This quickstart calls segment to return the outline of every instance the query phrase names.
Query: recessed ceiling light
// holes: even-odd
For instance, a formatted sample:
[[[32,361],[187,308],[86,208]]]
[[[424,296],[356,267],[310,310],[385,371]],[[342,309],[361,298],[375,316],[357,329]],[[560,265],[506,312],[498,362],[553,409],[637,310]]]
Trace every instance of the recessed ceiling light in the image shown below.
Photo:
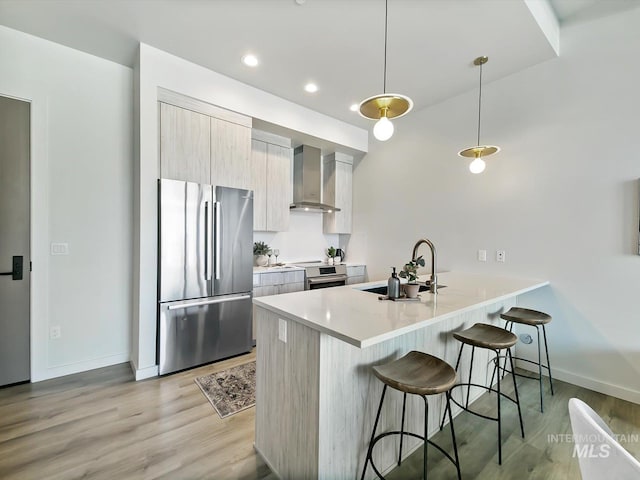
[[[353,104],[350,106],[350,110],[353,112],[357,112],[359,108],[359,105],[357,104]]]
[[[256,56],[252,54],[248,54],[242,57],[242,62],[246,65],[250,67],[254,67],[258,65],[260,63],[259,62]]]
[[[305,90],[306,91],[310,93],[314,93],[318,91],[318,87],[316,84],[309,82],[311,83],[306,84],[304,88]]]

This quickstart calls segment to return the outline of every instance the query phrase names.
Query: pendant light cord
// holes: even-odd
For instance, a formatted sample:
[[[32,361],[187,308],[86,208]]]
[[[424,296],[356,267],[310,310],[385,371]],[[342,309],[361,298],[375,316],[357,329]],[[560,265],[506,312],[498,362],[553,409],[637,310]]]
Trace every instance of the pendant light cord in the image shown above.
[[[387,39],[388,17],[388,0],[385,0],[385,30],[384,53],[384,72],[383,89],[383,93],[386,93],[387,68]]]
[[[482,69],[483,65],[481,62],[480,67],[480,74],[479,78],[480,78],[479,86],[478,119],[477,143],[478,144],[475,145],[480,146],[480,136],[481,114],[481,108],[482,86]]]

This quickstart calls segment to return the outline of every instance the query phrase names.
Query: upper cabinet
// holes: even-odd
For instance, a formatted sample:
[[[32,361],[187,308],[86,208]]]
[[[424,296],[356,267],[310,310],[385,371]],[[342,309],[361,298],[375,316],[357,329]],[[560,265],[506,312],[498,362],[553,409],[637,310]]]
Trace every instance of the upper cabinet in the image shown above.
[[[210,183],[210,117],[205,115],[164,103],[160,103],[160,165],[161,177],[176,180],[182,180],[200,183]]]
[[[250,149],[251,151],[251,128],[216,118],[211,118],[211,184],[242,189],[252,189]]]
[[[252,189],[251,160],[251,118],[215,106],[163,90],[159,95],[160,127],[160,177],[207,184],[246,189]]]
[[[350,234],[352,231],[352,197],[353,157],[339,152],[325,155],[323,162],[323,202],[327,204],[333,205],[341,210],[339,212],[327,213],[323,213],[323,229],[324,233]]]
[[[289,206],[292,198],[291,175],[292,152],[291,143],[289,139],[253,129],[251,145],[251,161],[252,187],[254,191],[254,231],[286,231],[289,227]]]

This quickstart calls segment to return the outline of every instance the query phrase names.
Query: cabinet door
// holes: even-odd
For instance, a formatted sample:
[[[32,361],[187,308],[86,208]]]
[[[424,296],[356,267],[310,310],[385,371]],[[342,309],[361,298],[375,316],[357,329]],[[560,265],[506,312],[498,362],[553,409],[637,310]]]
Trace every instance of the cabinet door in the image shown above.
[[[211,117],[211,171],[210,184],[217,186],[222,186],[245,189],[252,189],[251,166],[251,128]]]
[[[164,178],[209,184],[210,176],[210,117],[165,103],[160,102],[160,177]]]
[[[342,210],[335,212],[335,227],[336,233],[351,233],[352,229],[352,165],[344,162],[336,162],[335,166],[336,170],[336,187],[335,198],[336,206]]]
[[[291,169],[292,149],[271,144],[267,144],[267,190],[266,229],[270,231],[286,231],[289,227],[289,217],[291,197]]]
[[[325,160],[323,166],[323,197],[325,203],[334,204],[341,211],[337,212],[323,214],[323,233],[352,233],[352,162],[335,160],[335,156],[330,155]]]
[[[252,139],[251,166],[250,170],[252,178],[252,188],[254,192],[254,230],[259,231],[265,231],[267,228],[266,218],[267,206],[267,143]]]

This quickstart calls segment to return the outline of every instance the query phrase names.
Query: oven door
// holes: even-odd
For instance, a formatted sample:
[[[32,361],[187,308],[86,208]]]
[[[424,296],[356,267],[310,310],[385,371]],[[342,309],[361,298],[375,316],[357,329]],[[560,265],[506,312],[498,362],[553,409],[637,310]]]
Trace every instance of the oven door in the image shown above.
[[[306,289],[309,290],[339,286],[343,286],[346,285],[347,275],[328,275],[324,276],[313,277],[307,278],[305,285]]]

